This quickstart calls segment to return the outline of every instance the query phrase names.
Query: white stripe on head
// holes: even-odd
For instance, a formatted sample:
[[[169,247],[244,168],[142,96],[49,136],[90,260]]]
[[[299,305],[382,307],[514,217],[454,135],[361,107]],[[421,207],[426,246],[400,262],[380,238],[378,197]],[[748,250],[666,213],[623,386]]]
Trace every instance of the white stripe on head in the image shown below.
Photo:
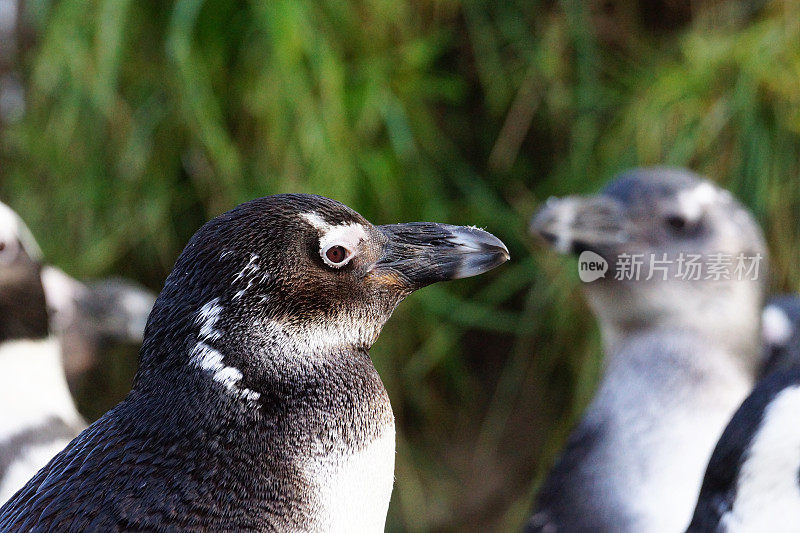
[[[551,204],[554,202],[561,202],[562,208],[556,210],[557,219],[554,225],[553,233],[556,239],[553,245],[555,250],[563,254],[569,253],[572,249],[574,237],[573,232],[573,225],[575,221],[577,210],[577,201],[573,198],[566,198],[562,200],[555,198],[549,198],[546,204]]]
[[[300,214],[310,225],[321,232],[320,241],[320,256],[331,266],[340,266],[346,263],[345,261],[338,265],[331,264],[326,260],[325,253],[330,247],[338,245],[342,246],[348,250],[351,255],[357,253],[359,243],[369,237],[363,224],[353,222],[345,224],[333,225],[326,222],[316,213],[312,212]]]
[[[200,338],[203,340],[217,340],[222,334],[214,328],[223,309],[219,304],[219,298],[215,298],[203,305],[198,314],[197,322],[200,327]]]
[[[262,269],[259,262],[260,256],[257,254],[251,254],[250,258],[247,263],[238,274],[233,278],[235,283],[247,278],[247,283],[246,287],[237,291],[233,297],[233,301],[238,300],[244,296],[247,292],[256,282],[261,283],[265,283],[271,278],[267,271]],[[223,259],[226,252],[223,252]]]
[[[783,310],[774,305],[769,305],[762,311],[762,339],[767,344],[775,346],[784,345],[792,337],[794,328],[791,321]]]
[[[681,207],[682,213],[689,221],[696,221],[701,217],[707,206],[717,201],[720,194],[718,189],[713,185],[707,182],[703,182],[689,190],[679,192],[677,196],[678,203]]]
[[[40,262],[42,258],[42,253],[33,235],[18,214],[5,204],[0,201],[0,242],[6,243],[6,246],[14,246],[17,240],[21,243],[24,251],[33,259]]]

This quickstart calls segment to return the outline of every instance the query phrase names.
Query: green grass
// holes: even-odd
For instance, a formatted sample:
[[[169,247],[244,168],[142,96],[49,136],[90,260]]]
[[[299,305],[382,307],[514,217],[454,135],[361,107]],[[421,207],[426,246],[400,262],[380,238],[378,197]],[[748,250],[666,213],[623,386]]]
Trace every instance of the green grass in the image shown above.
[[[800,6],[791,1],[692,3],[693,12],[662,6],[654,18],[640,15],[646,3],[434,0],[390,1],[273,0],[268,2],[78,0],[28,1],[26,19],[38,38],[20,57],[29,100],[24,119],[3,128],[0,196],[25,216],[50,260],[78,277],[126,274],[158,289],[187,239],[207,219],[247,199],[277,192],[312,192],[340,199],[376,223],[428,220],[480,225],[508,243],[513,261],[483,278],[430,287],[402,304],[373,349],[373,358],[391,394],[399,424],[397,480],[389,522],[389,530],[510,530],[524,518],[538,483],[596,384],[600,363],[597,330],[579,293],[573,264],[535,247],[526,234],[526,219],[548,195],[594,191],[617,172],[631,166],[665,164],[691,167],[728,187],[757,213],[771,243],[775,289],[800,289],[800,186]],[[661,20],[685,20],[664,28]]]

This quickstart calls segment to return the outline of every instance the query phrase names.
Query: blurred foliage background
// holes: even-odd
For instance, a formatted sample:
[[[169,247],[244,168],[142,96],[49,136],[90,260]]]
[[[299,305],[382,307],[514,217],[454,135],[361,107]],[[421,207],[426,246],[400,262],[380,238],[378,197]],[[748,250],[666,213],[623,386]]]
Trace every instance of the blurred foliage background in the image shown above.
[[[724,184],[756,212],[772,247],[774,290],[800,288],[800,57],[800,3],[792,1],[590,0],[481,2],[473,0],[230,0],[1,0],[0,5],[0,144],[0,198],[20,212],[40,241],[48,260],[80,279],[123,274],[158,290],[187,239],[203,222],[245,200],[278,192],[312,192],[341,200],[376,223],[427,220],[484,226],[508,243],[513,261],[487,276],[426,288],[400,306],[371,353],[391,396],[398,423],[396,483],[387,527],[389,531],[513,531],[523,522],[539,483],[592,392],[601,366],[598,332],[581,297],[573,263],[538,249],[526,233],[526,220],[548,195],[595,191],[619,170],[642,165],[685,165]],[[130,373],[116,372],[113,390],[86,414],[95,416],[128,391]],[[117,363],[133,372],[135,354]]]

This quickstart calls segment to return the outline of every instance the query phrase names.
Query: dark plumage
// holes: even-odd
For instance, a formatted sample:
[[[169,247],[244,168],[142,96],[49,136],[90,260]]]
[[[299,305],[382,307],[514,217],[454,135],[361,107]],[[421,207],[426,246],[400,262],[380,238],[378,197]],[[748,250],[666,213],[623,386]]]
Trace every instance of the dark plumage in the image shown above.
[[[594,471],[586,466],[595,461],[593,456],[598,445],[608,438],[609,420],[591,420],[583,419],[572,432],[566,445],[564,453],[549,472],[544,486],[540,489],[537,504],[538,511],[530,519],[524,528],[527,532],[553,533],[563,531],[568,532],[611,531],[633,531],[633,520],[627,521],[625,508],[615,503],[612,487],[605,487],[604,470]],[[587,490],[588,486],[603,494],[603,498],[591,497],[580,498],[575,496]]]
[[[189,242],[166,281],[148,320],[136,378],[129,396],[75,439],[0,510],[0,530],[48,529],[70,531],[168,530],[333,530],[349,526],[381,530],[392,483],[394,422],[386,392],[367,352],[396,305],[413,290],[437,281],[478,274],[504,262],[509,256],[501,241],[480,230],[428,223],[373,226],[354,211],[333,200],[307,195],[277,195],[247,202],[205,224]]]

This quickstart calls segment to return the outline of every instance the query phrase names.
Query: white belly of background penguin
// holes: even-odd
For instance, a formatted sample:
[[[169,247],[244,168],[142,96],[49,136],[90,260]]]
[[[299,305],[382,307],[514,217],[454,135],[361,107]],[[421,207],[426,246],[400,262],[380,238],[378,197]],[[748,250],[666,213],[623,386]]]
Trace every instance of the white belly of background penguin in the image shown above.
[[[394,419],[387,393],[367,353],[386,320],[404,297],[429,283],[480,274],[508,260],[508,251],[499,239],[479,229],[430,223],[416,223],[375,226],[339,202],[311,195],[278,195],[247,202],[205,224],[188,243],[167,280],[149,318],[133,388],[126,399],[85,430],[0,509],[0,530],[63,530],[86,531],[153,530],[274,531],[382,531],[393,483]]]
[[[3,407],[3,414],[0,418],[0,501],[5,502],[78,433],[85,425],[74,405],[64,377],[58,340],[50,338],[41,340],[20,340],[3,342],[0,347],[0,403]]]
[[[800,531],[800,391],[800,297],[796,293],[770,297],[762,313],[763,356],[760,372],[762,377],[754,390],[735,413],[718,442],[707,468],[689,533],[787,533]]]
[[[730,513],[723,518],[722,529],[728,533],[767,531],[774,533],[800,531],[800,460],[800,385],[795,385],[780,392],[767,408],[762,426],[749,448],[749,457],[742,466],[740,474],[741,479]]]

